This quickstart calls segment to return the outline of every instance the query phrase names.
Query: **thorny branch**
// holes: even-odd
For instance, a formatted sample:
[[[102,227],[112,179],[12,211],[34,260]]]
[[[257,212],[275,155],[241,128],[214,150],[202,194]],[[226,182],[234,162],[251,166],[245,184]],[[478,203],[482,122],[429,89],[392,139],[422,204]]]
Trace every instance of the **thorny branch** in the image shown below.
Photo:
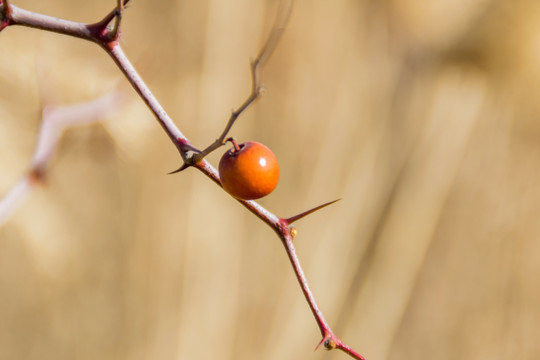
[[[197,168],[217,184],[221,186],[217,170],[203,157],[222,145],[228,133],[240,114],[258,98],[261,92],[259,73],[260,67],[267,61],[278,42],[289,18],[293,1],[282,1],[277,19],[265,44],[251,64],[252,85],[251,92],[242,105],[232,113],[223,132],[215,142],[202,151],[194,148],[168,115],[159,102],[154,96],[124,53],[119,44],[121,18],[125,5],[130,0],[118,0],[117,7],[96,24],[85,24],[56,18],[31,12],[12,5],[6,0],[0,0],[0,31],[11,25],[20,25],[58,33],[83,39],[96,43],[108,53],[149,108],[181,154],[184,164],[178,171],[190,166]],[[338,348],[357,360],[364,360],[364,358],[342,342],[331,330],[316,302],[301,266],[292,240],[297,231],[290,223],[332,203],[327,203],[287,219],[278,217],[254,201],[237,200],[245,207],[271,227],[278,235],[284,246],[301,288],[319,327],[322,337],[318,347],[322,345],[329,350]],[[115,23],[110,26],[112,19]]]

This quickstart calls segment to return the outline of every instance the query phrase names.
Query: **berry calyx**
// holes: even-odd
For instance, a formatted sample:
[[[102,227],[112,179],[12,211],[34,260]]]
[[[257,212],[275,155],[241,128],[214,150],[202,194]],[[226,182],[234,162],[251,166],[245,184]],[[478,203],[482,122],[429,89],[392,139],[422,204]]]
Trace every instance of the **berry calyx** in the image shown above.
[[[262,144],[257,142],[246,142],[238,145],[232,138],[228,140],[233,143],[234,147],[226,152],[222,157],[219,164],[220,181],[225,191],[236,198],[244,200],[248,200],[257,199],[266,196],[274,190],[279,180],[279,165],[275,156],[269,148]]]

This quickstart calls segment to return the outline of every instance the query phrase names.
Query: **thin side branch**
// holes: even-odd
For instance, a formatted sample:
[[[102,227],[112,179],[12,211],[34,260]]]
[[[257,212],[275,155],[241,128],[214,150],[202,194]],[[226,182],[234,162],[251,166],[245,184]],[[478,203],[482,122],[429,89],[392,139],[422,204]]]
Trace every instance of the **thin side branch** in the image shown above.
[[[115,41],[118,39],[120,32],[120,28],[124,6],[124,1],[122,0],[117,0],[117,7],[115,13],[115,22],[113,27],[109,33],[109,40],[111,41]]]
[[[268,61],[271,56],[281,37],[286,27],[291,15],[293,6],[294,4],[294,0],[284,0],[280,2],[280,3],[276,20],[274,24],[270,34],[265,44],[261,49],[259,53],[256,58],[258,65],[263,66]]]
[[[265,43],[254,60],[252,60],[250,65],[252,84],[250,93],[243,103],[235,110],[231,114],[224,129],[219,138],[201,152],[195,155],[194,161],[197,162],[224,144],[229,132],[239,116],[261,95],[263,87],[261,86],[259,73],[261,68],[268,60],[276,47],[290,17],[292,9],[293,1],[281,1],[280,6],[276,20]]]
[[[225,140],[230,130],[239,116],[259,97],[262,91],[262,88],[260,84],[259,73],[259,66],[260,62],[258,58],[251,62],[251,69],[252,85],[251,92],[242,104],[237,109],[232,112],[222,133],[218,139],[217,139],[209,146],[200,153],[196,155],[195,161],[202,159],[213,151],[225,144]]]

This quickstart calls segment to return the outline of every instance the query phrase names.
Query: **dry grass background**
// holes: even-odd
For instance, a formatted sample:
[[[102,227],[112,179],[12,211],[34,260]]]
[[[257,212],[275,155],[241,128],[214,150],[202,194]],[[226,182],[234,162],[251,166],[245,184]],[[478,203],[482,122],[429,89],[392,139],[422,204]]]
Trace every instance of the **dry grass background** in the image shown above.
[[[538,359],[540,355],[540,241],[540,101],[540,6],[539,2],[491,0],[319,1],[298,0],[285,36],[262,76],[268,92],[239,121],[232,132],[237,139],[262,141],[273,149],[280,160],[282,176],[277,191],[260,202],[280,216],[289,216],[338,196],[344,200],[298,223],[297,250],[319,304],[337,335],[370,359]],[[32,194],[22,207],[0,230],[0,359],[346,359],[341,352],[312,351],[320,335],[279,242],[273,232],[194,169],[175,176],[164,175],[181,163],[175,149],[134,92],[126,87],[127,102],[118,114],[100,124],[72,130],[64,138],[45,184]],[[275,1],[219,0],[136,1],[131,6],[124,21],[123,46],[174,120],[197,147],[209,144],[221,131],[232,107],[238,106],[249,91],[248,59],[257,53],[276,11]],[[0,194],[8,190],[28,167],[39,126],[40,103],[67,104],[88,100],[125,81],[112,62],[95,44],[14,26],[0,33]],[[86,2],[13,0],[13,4],[38,12],[91,23],[111,9],[115,0]],[[220,153],[208,157],[216,165]]]

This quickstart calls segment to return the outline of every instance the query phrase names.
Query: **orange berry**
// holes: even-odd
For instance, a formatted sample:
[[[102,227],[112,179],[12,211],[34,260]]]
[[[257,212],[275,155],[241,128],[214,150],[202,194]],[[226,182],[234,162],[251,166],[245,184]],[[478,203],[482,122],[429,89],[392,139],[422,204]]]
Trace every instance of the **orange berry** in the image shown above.
[[[236,198],[246,200],[258,199],[267,195],[272,192],[278,183],[279,175],[279,165],[277,159],[270,149],[261,143],[253,142],[246,142],[238,145],[233,141],[235,147],[227,151],[222,157],[219,164],[219,170],[221,183],[225,191]]]

